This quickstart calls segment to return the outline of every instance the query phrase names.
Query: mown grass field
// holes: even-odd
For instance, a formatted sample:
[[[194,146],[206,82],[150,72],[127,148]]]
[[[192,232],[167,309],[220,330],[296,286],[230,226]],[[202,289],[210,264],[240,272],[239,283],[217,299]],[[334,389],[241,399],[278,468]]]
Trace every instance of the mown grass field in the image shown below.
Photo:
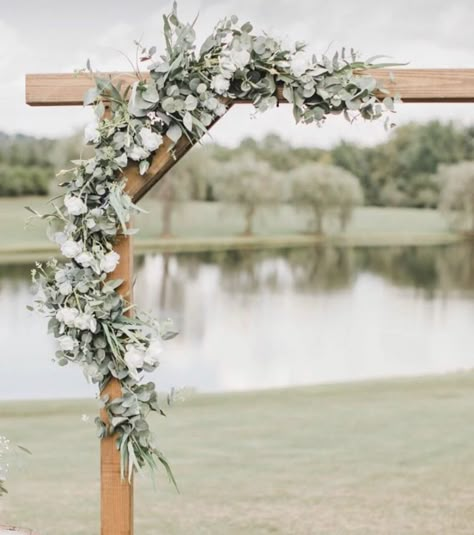
[[[154,420],[162,447],[172,463],[181,491],[178,495],[162,476],[155,490],[148,478],[138,479],[136,497],[136,535],[396,535],[472,535],[474,522],[474,428],[471,424],[474,409],[474,374],[462,374],[442,377],[371,382],[222,395],[196,395],[172,407],[167,418]],[[92,425],[81,422],[81,414],[95,415],[94,404],[87,401],[1,403],[1,432],[32,449],[34,454],[10,482],[10,496],[0,500],[0,520],[36,528],[41,535],[89,535],[98,534],[98,446]]]
[[[175,238],[170,240],[160,240],[161,224],[161,205],[157,200],[145,199],[142,205],[149,213],[140,215],[137,222],[140,229],[136,242],[139,248],[152,250],[161,248],[185,250],[247,246],[265,246],[266,241],[270,247],[304,245],[318,241],[320,237],[308,235],[309,215],[292,207],[283,205],[269,209],[259,209],[255,219],[255,238],[249,239],[240,237],[244,224],[241,210],[236,206],[225,206],[218,203],[193,202],[177,204],[173,218],[173,231]],[[435,210],[419,210],[415,209],[362,207],[356,210],[351,223],[344,233],[329,229],[329,240],[344,245],[378,245],[433,244],[450,242],[460,238],[451,232],[442,216]],[[15,261],[15,255],[26,255],[28,261],[55,250],[55,246],[46,240],[43,221],[32,221],[25,229],[25,222],[30,216],[23,206],[31,206],[44,213],[46,198],[27,197],[10,199],[0,198],[0,223],[2,230],[0,241],[0,254],[4,261]]]

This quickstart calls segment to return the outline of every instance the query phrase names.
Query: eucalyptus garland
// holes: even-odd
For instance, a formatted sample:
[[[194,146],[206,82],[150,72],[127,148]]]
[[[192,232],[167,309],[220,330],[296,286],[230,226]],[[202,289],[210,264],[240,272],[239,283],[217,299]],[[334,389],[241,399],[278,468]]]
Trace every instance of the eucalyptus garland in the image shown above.
[[[351,121],[358,116],[372,121],[393,110],[394,101],[375,79],[361,71],[376,67],[374,60],[360,61],[354,51],[337,53],[333,57],[309,55],[302,41],[290,47],[266,34],[254,34],[251,23],[239,24],[236,15],[220,21],[198,51],[194,24],[179,21],[175,3],[171,13],[164,17],[165,50],[159,57],[155,47],[146,49],[139,45],[140,60],[148,64],[149,76],[144,78],[137,69],[135,82],[125,90],[108,78],[95,74],[96,86],[86,93],[84,103],[95,107],[96,120],[85,128],[85,141],[96,149],[91,159],[74,161],[71,169],[62,172],[64,195],[53,202],[54,212],[40,217],[49,219],[48,235],[59,247],[66,261],[51,260],[33,271],[33,279],[41,288],[37,308],[49,318],[49,330],[57,339],[56,361],[61,365],[72,363],[80,364],[87,379],[103,389],[112,377],[120,380],[123,396],[113,400],[103,396],[101,401],[110,421],[106,424],[97,417],[99,438],[115,434],[121,456],[123,477],[147,465],[154,470],[160,461],[171,475],[167,462],[157,447],[147,419],[150,412],[162,413],[154,383],[145,381],[145,374],[157,369],[163,341],[175,335],[167,324],[161,324],[139,311],[117,291],[124,281],[113,278],[113,273],[120,260],[113,246],[119,236],[135,232],[130,226],[131,216],[139,210],[125,190],[126,178],[122,174],[128,165],[135,162],[142,176],[147,172],[153,155],[163,144],[165,135],[170,140],[169,151],[184,135],[193,143],[199,141],[213,122],[225,113],[229,104],[236,99],[250,101],[258,111],[263,112],[277,105],[279,87],[284,98],[291,103],[296,122],[322,124],[329,114],[342,114]],[[108,101],[111,112],[104,116],[104,101]]]

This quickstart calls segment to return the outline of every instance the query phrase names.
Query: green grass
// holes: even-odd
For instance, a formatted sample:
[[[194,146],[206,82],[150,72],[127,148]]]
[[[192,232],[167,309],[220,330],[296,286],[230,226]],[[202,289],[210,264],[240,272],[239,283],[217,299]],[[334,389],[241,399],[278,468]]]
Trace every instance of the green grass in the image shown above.
[[[140,228],[136,245],[142,249],[193,250],[240,247],[244,245],[258,247],[298,246],[319,241],[320,237],[308,235],[308,215],[292,207],[284,205],[270,209],[259,209],[255,221],[255,238],[247,239],[238,236],[243,228],[242,213],[237,206],[224,206],[217,203],[196,202],[179,204],[175,210],[173,228],[175,240],[160,240],[161,223],[159,202],[147,198],[142,205],[149,213],[139,216],[137,223]],[[329,232],[329,239],[343,245],[376,245],[427,244],[446,243],[461,238],[449,230],[446,223],[437,211],[412,209],[363,207],[356,210],[352,222],[345,233]],[[23,207],[29,205],[41,211],[45,210],[45,198],[0,198],[0,223],[2,231],[0,242],[0,256],[3,262],[22,259],[30,261],[48,254],[56,248],[46,239],[43,221],[34,221],[25,228],[25,222],[29,215]]]
[[[474,428],[471,423],[474,406],[474,374],[460,374],[451,376],[374,382],[221,395],[195,395],[171,409],[168,418],[154,420],[161,445],[171,461],[182,492],[178,495],[162,476],[155,491],[147,478],[138,480],[136,495],[137,535],[347,535],[390,535],[471,534],[474,521]],[[90,535],[98,533],[98,447],[92,427],[80,422],[81,413],[95,414],[92,402],[51,402],[0,403],[1,432],[32,449],[34,454],[10,482],[10,496],[0,500],[0,517],[3,522],[37,528],[41,535]]]

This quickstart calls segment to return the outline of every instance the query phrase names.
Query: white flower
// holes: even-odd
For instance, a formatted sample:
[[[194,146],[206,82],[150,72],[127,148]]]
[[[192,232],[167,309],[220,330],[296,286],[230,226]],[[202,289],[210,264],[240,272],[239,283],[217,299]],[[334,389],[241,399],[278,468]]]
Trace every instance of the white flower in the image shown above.
[[[231,61],[229,55],[225,54],[224,54],[220,56],[219,60],[220,68],[222,72],[223,77],[228,78],[232,78],[233,73],[235,72],[237,68],[235,64]]]
[[[244,68],[250,61],[250,53],[246,50],[237,50],[233,49],[230,53],[230,61],[236,66],[236,70],[240,70]]]
[[[64,204],[66,208],[68,213],[75,216],[83,214],[87,212],[87,207],[85,203],[78,197],[71,195],[66,195],[64,199]]]
[[[90,330],[91,332],[95,332],[97,328],[97,322],[94,316],[90,314],[85,313],[81,313],[76,317],[74,321],[74,325],[77,329],[82,330]]]
[[[148,128],[142,128],[139,134],[141,138],[144,147],[147,151],[152,152],[156,150],[162,144],[163,140],[162,136],[154,132]]]
[[[124,358],[126,364],[130,371],[136,376],[136,370],[142,368],[145,360],[145,353],[141,350],[135,346],[128,344],[126,347],[126,352]]]
[[[152,366],[158,365],[159,361],[159,356],[163,351],[163,345],[160,339],[158,338],[152,340],[145,354],[144,362]]]
[[[55,278],[56,282],[61,283],[67,281],[68,279],[66,270],[62,269],[59,269],[55,274]]]
[[[120,255],[114,251],[112,251],[104,255],[100,262],[100,268],[102,272],[110,273],[114,271],[118,264],[120,259]]]
[[[98,123],[94,121],[85,126],[84,134],[85,142],[88,143],[98,143],[100,140],[100,134],[98,128]]]
[[[63,323],[69,327],[74,327],[75,321],[79,314],[79,312],[76,308],[70,307],[63,307],[58,310],[55,317],[59,322]]]
[[[226,91],[228,91],[230,85],[230,81],[220,74],[214,76],[211,81],[211,87],[217,94],[221,95],[225,94]]]
[[[120,156],[115,158],[114,160],[117,165],[122,168],[126,166],[128,162],[128,159],[126,153],[122,153]]]
[[[220,102],[219,102],[215,110],[215,112],[217,116],[221,116],[225,114],[227,110],[226,105]]]
[[[66,296],[71,294],[72,292],[72,285],[69,281],[65,281],[59,285],[58,289],[61,294]]]
[[[310,65],[310,61],[308,57],[304,52],[300,51],[295,54],[292,58],[290,64],[290,68],[293,75],[297,77],[301,76],[309,69]]]
[[[96,226],[96,221],[94,219],[90,218],[86,220],[85,223],[87,227],[87,228],[92,229]]]
[[[86,251],[87,252],[82,252],[74,258],[76,262],[83,266],[85,268],[90,267],[94,261],[94,257],[91,253]]]
[[[136,161],[140,161],[146,159],[149,155],[149,153],[143,148],[137,145],[134,145],[130,151],[129,156],[132,160]]]
[[[67,237],[65,233],[63,232],[55,232],[53,236],[53,241],[59,245],[62,245],[67,239]]]
[[[72,240],[66,240],[61,246],[61,251],[64,256],[68,258],[73,258],[79,255],[82,251],[82,244],[78,242],[76,242]]]
[[[72,351],[77,345],[77,341],[72,338],[71,336],[65,335],[58,338],[59,345],[61,350],[64,351]]]

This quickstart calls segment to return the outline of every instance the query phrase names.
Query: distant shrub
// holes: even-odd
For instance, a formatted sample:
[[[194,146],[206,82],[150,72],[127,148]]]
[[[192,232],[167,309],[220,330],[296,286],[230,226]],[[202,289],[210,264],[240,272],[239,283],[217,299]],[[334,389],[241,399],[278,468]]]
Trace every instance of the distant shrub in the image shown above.
[[[53,172],[50,168],[36,166],[14,165],[0,164],[0,196],[9,197],[27,195],[44,195],[48,194],[49,186]]]

